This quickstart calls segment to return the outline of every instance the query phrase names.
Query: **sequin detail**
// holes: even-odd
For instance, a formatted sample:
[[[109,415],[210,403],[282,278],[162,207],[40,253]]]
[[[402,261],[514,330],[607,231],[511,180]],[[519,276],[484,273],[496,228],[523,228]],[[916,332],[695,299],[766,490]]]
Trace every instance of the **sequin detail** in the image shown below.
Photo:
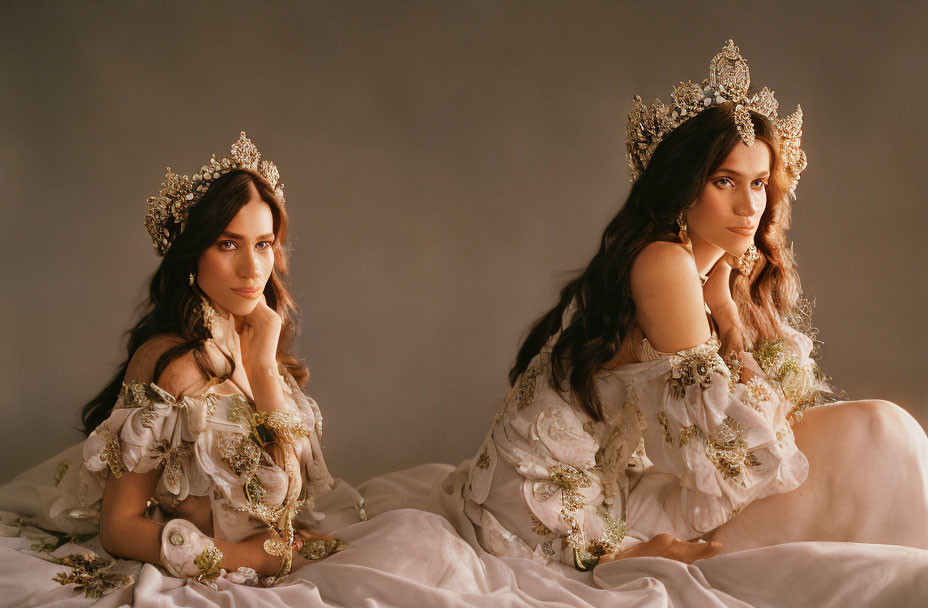
[[[705,452],[707,457],[722,474],[724,478],[744,487],[746,482],[744,476],[747,468],[761,465],[757,458],[747,450],[748,445],[744,437],[744,429],[741,424],[728,415],[722,422],[714,434],[706,440]]]
[[[670,357],[671,372],[668,381],[671,396],[676,399],[684,399],[687,387],[696,383],[702,391],[711,387],[711,372],[719,372],[728,377],[728,370],[718,353],[719,345],[718,339],[714,336],[705,343],[684,351],[680,351]]]

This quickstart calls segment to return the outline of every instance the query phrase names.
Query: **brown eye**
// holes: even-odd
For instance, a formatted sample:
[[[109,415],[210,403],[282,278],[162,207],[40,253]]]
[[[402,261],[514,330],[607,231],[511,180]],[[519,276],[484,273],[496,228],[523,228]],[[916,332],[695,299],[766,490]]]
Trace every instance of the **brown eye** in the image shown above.
[[[233,250],[236,246],[235,242],[226,240],[227,241],[220,241],[217,246],[222,250]]]

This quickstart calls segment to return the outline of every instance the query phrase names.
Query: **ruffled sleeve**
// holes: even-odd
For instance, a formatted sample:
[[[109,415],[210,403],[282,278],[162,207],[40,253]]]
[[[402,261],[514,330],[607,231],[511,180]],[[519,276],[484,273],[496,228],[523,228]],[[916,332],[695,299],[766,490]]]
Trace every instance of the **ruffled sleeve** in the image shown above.
[[[749,503],[761,497],[793,490],[805,480],[808,472],[808,462],[795,444],[788,419],[794,408],[776,381],[771,382],[750,356],[742,364],[754,374],[748,383],[738,382],[720,356],[718,339],[713,336],[706,343],[662,357],[643,372],[633,377],[633,386],[648,423],[645,435],[647,457],[662,471],[670,471],[671,477],[659,489],[646,484],[637,491],[651,493],[650,500],[657,503],[673,519],[683,518],[690,530],[672,530],[679,535],[700,535],[723,524]],[[629,527],[636,527],[636,521],[629,520]]]
[[[169,393],[153,383],[127,382],[123,386],[111,415],[87,438],[83,450],[84,465],[91,473],[104,473],[107,469],[116,478],[127,472],[146,473],[157,468],[162,469],[157,492],[161,494],[167,493],[179,501],[190,495],[205,495],[209,489],[209,480],[195,461],[194,444],[207,425],[207,421],[216,409],[216,396],[210,395],[200,398],[187,397],[178,401]]]

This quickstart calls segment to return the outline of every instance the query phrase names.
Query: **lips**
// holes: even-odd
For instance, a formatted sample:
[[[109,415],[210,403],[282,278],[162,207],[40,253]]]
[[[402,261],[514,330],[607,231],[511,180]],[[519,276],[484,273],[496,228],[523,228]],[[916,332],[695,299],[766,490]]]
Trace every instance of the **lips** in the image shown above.
[[[260,288],[239,288],[237,289],[232,289],[233,292],[243,297],[252,299],[256,298],[260,296],[262,292]]]
[[[737,234],[744,236],[753,236],[756,227],[728,227],[727,229]]]

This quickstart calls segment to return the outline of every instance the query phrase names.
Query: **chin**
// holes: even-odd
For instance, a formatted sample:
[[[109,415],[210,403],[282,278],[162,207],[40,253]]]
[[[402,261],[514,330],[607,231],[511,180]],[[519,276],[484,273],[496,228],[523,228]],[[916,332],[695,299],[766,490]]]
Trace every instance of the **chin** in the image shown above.
[[[252,302],[216,301],[217,304],[234,316],[239,317],[243,317],[253,312],[257,305],[257,300]]]

